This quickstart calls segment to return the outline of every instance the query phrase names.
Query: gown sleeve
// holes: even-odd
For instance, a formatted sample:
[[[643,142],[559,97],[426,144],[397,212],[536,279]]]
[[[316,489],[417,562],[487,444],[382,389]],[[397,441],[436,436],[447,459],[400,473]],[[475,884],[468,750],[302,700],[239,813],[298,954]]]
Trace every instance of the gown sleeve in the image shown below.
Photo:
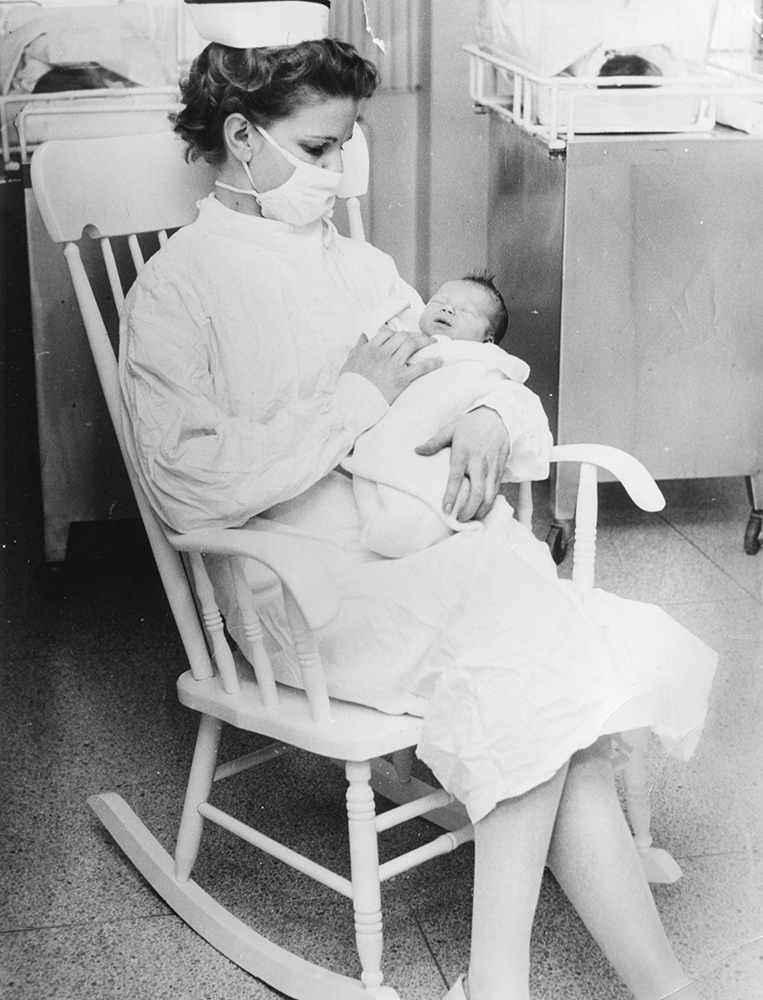
[[[494,409],[502,419],[508,432],[510,441],[510,452],[503,478],[504,482],[546,479],[549,474],[550,450],[553,442],[545,412],[538,396],[521,383],[505,379],[470,407],[470,411],[484,405]]]
[[[334,384],[308,398],[287,399],[282,406],[270,406],[264,419],[249,419],[221,403],[206,349],[208,320],[194,310],[193,290],[163,281],[160,310],[141,305],[141,288],[132,288],[122,319],[120,370],[125,426],[140,480],[155,509],[169,526],[180,532],[203,527],[238,527],[255,515],[306,490],[333,469],[350,450],[358,435],[378,421],[388,408],[385,398],[368,379],[353,373],[341,374]]]

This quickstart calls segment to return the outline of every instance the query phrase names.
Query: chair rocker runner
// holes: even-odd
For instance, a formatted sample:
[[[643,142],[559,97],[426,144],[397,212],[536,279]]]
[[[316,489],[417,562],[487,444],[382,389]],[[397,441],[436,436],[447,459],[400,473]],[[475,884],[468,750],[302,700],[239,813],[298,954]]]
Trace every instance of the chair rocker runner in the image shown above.
[[[381,884],[396,875],[460,845],[474,836],[463,808],[450,795],[411,776],[412,749],[419,740],[421,720],[329,699],[314,634],[338,614],[338,592],[327,570],[289,537],[226,528],[174,534],[155,517],[140,487],[122,429],[117,363],[107,327],[115,317],[102,310],[80,251],[84,233],[100,243],[111,295],[118,312],[124,303],[123,288],[143,265],[147,235],[153,232],[163,244],[169,231],[194,221],[196,201],[212,190],[212,178],[205,163],[185,163],[178,139],[169,133],[100,139],[50,141],[37,149],[31,162],[32,183],[43,220],[54,242],[62,243],[97,370],[151,546],[191,668],[177,680],[178,700],[201,715],[174,858],[159,844],[128,805],[115,793],[98,794],[89,800],[96,814],[147,881],[192,928],[239,966],[296,1000],[395,1000],[399,994],[383,984]],[[322,968],[278,946],[228,912],[190,878],[207,819],[352,900],[361,973],[358,979]],[[213,783],[269,761],[292,746],[345,764],[351,878],[342,877],[217,808],[209,799]],[[636,459],[600,444],[554,447],[553,460],[581,463],[572,581],[583,590],[593,586],[596,527],[596,465],[619,477],[635,503],[646,510],[660,510],[664,503],[656,484]],[[258,560],[281,580],[293,641],[301,666],[304,691],[276,684],[264,646],[254,598],[244,580],[243,565],[246,559]],[[629,819],[651,880],[673,882],[681,871],[668,853],[651,847],[649,789],[644,761],[645,730],[625,774]],[[248,638],[255,652],[253,668],[231,653],[202,555],[219,554],[229,559]],[[377,838],[386,829],[423,815],[446,831],[425,845],[380,865]],[[216,757],[224,724],[274,739],[274,745],[224,765]],[[362,239],[357,199],[367,188],[368,159],[363,146],[344,182],[353,234]],[[532,512],[529,483],[521,487],[520,519],[529,525]],[[375,790],[397,805],[377,816],[374,801]],[[125,236],[127,252],[111,241]]]

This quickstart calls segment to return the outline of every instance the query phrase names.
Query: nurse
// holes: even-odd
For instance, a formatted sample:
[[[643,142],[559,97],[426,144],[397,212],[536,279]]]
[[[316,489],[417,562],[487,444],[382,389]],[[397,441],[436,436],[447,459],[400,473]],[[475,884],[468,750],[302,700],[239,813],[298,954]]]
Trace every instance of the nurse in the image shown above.
[[[538,466],[547,466],[550,437],[541,407],[519,405],[507,379],[428,443],[431,453],[450,447],[451,474],[442,504],[460,518],[482,524],[408,557],[388,560],[363,550],[351,481],[336,470],[362,432],[376,423],[409,382],[426,375],[433,363],[407,364],[426,337],[366,329],[366,319],[389,297],[408,302],[408,328],[415,329],[424,304],[384,253],[339,236],[328,218],[342,170],[341,149],[352,133],[359,105],[377,86],[377,71],[348,45],[325,38],[327,4],[318,0],[196,4],[197,21],[211,41],[192,66],[175,126],[192,155],[217,166],[216,190],[200,204],[199,220],[179,232],[146,264],[124,307],[120,374],[127,419],[144,488],[161,518],[179,532],[210,525],[293,532],[332,569],[341,597],[341,613],[319,638],[331,694],[394,712],[421,714],[426,721],[418,753],[466,807],[475,825],[475,883],[470,966],[448,993],[449,1000],[528,1000],[530,934],[544,865],[549,867],[637,1000],[654,1000],[681,991],[682,1000],[698,1000],[667,939],[614,788],[611,741],[621,731],[650,724],[667,745],[692,750],[691,737],[701,729],[715,663],[714,653],[658,609],[598,593],[585,606],[559,581],[546,548],[517,523],[497,490],[514,457],[533,448]],[[281,595],[268,579],[253,580],[275,670],[285,683],[299,683],[292,650],[284,637]],[[247,653],[222,572],[215,581],[229,628]]]

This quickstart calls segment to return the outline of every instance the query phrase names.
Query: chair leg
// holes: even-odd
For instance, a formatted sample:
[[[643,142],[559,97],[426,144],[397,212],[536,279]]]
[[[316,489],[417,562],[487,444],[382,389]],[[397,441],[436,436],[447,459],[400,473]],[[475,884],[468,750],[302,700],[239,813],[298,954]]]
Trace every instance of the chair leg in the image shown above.
[[[366,988],[373,989],[381,986],[383,979],[381,968],[383,941],[377,834],[375,823],[375,807],[374,794],[370,784],[371,772],[370,762],[356,762],[348,761],[345,766],[348,784],[347,803],[352,883],[355,920],[356,942],[362,970],[361,979]]]
[[[177,881],[184,882],[189,879],[199,850],[203,826],[203,818],[198,811],[199,805],[208,800],[214,777],[220,741],[223,725],[222,721],[212,716],[202,714],[200,722],[178,835],[175,854],[175,867]]]
[[[396,772],[398,780],[405,785],[411,781],[414,752],[414,747],[410,747],[403,750],[398,751],[392,754],[392,762]]]
[[[667,851],[653,846],[653,839],[651,835],[651,795],[646,756],[650,733],[649,729],[632,730],[625,734],[625,739],[633,748],[623,772],[627,812],[636,845],[638,849],[649,881],[669,884],[678,880],[682,873],[680,867]]]

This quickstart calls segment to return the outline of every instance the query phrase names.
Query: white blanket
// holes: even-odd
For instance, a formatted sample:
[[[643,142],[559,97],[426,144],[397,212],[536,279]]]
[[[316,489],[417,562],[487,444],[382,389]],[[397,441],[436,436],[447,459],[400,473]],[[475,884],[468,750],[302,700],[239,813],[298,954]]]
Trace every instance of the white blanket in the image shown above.
[[[419,351],[412,360],[416,361],[435,356],[443,359],[443,366],[412,382],[398,398],[380,421],[357,439],[352,453],[341,465],[353,475],[353,484],[362,524],[361,542],[367,549],[389,557],[401,557],[426,548],[456,531],[479,531],[484,526],[477,521],[463,523],[444,513],[442,506],[449,468],[450,448],[431,456],[419,456],[414,450],[446,425],[473,407],[498,384],[508,379],[515,383],[520,396],[529,392],[522,384],[530,373],[527,364],[493,344],[479,344],[436,337],[436,342]]]

